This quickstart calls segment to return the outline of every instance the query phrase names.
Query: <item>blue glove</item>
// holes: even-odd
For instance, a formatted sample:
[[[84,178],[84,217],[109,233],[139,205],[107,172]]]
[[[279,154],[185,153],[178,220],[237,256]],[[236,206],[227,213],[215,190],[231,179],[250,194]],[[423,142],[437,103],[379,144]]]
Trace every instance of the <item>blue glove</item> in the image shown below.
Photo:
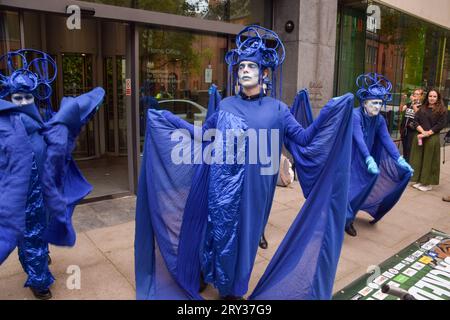
[[[208,92],[209,95],[213,94],[214,89],[215,89],[218,87],[214,84],[213,84],[209,87]]]
[[[411,172],[411,173],[415,173],[414,172],[413,168],[409,165],[403,157],[404,156],[400,156],[397,160],[397,163],[403,168]]]
[[[365,161],[367,166],[368,172],[372,174],[379,174],[380,172],[380,171],[377,164],[372,156],[368,156]]]

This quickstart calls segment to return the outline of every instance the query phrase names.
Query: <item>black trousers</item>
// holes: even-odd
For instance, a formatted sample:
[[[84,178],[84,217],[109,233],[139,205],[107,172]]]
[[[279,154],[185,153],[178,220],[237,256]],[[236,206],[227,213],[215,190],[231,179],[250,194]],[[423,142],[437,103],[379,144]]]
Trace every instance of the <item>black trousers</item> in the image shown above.
[[[415,130],[407,128],[406,133],[402,138],[403,154],[403,156],[408,163],[410,158],[411,147],[414,136],[418,134],[419,133]]]

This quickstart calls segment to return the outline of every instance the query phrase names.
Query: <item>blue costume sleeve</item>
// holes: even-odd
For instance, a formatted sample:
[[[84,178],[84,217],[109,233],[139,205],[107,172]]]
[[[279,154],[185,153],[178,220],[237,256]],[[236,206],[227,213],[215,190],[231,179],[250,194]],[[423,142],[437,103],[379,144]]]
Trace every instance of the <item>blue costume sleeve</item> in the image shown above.
[[[286,136],[290,141],[295,143],[301,146],[305,146],[310,144],[313,138],[316,137],[320,130],[323,129],[326,123],[330,127],[329,120],[331,115],[334,111],[329,105],[333,104],[330,103],[322,109],[318,117],[305,129],[295,118],[292,113],[287,111],[285,114],[285,132]]]
[[[362,129],[361,124],[360,114],[355,112],[353,118],[353,138],[355,146],[361,152],[363,159],[365,159],[369,156],[371,155],[367,147],[364,137]]]
[[[300,180],[315,178],[307,183],[306,201],[249,299],[330,299],[344,234],[345,214],[347,203],[351,149],[353,95],[349,94],[331,100],[323,109],[319,116],[318,131],[307,147],[299,147],[292,139],[287,139],[287,145],[295,159],[297,169],[300,174]],[[309,176],[304,174],[313,171]]]
[[[292,114],[288,109],[286,109],[284,122],[285,124],[285,134],[287,138],[291,140],[295,143],[301,146],[305,146],[309,144],[312,139],[317,133],[317,123],[312,123],[308,128],[304,129],[297,121]]]
[[[27,134],[18,115],[17,116],[8,114],[0,115],[0,265],[6,259],[16,246],[19,238],[21,238],[25,229],[25,209],[28,192],[28,188],[23,186],[28,186],[31,173],[32,159],[31,146],[28,142]],[[9,102],[0,99],[0,110],[4,106],[13,105]]]
[[[76,237],[72,224],[72,215],[76,204],[80,201],[92,190],[92,186],[83,177],[71,155],[74,148],[76,139],[82,128],[96,112],[103,99],[104,93],[103,88],[97,88],[76,98],[64,98],[61,103],[60,110],[49,120],[43,133],[47,146],[47,157],[45,162],[42,180],[44,193],[44,201],[50,217],[45,237],[48,242],[60,246],[74,246]]]

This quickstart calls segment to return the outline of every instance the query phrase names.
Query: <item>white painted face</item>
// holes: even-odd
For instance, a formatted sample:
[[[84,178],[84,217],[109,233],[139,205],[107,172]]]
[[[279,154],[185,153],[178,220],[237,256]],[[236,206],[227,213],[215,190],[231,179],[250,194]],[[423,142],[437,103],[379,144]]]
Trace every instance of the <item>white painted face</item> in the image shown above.
[[[372,116],[370,117],[376,116],[378,115],[383,105],[383,100],[379,99],[372,99],[364,101],[364,107],[367,115]]]
[[[255,63],[250,61],[242,61],[239,65],[238,74],[239,84],[243,86],[245,88],[252,88],[259,84],[259,68],[258,64]]]
[[[28,105],[34,103],[34,97],[31,93],[27,93],[19,92],[20,93],[15,93],[11,95],[11,102],[18,106],[23,106]]]

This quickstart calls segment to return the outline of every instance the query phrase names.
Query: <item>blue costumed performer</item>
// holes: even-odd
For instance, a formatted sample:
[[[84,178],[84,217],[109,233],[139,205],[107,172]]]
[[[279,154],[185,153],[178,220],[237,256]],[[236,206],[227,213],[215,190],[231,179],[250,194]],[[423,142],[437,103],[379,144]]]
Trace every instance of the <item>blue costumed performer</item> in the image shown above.
[[[239,299],[246,295],[259,243],[271,209],[278,173],[282,145],[285,144],[294,157],[306,202],[294,222],[249,299],[330,299],[338,260],[343,239],[348,192],[351,148],[351,116],[354,96],[350,94],[330,100],[313,123],[305,130],[295,119],[286,105],[275,98],[278,78],[281,89],[281,65],[284,59],[284,47],[276,33],[258,26],[248,26],[238,34],[236,40],[237,47],[226,55],[230,76],[229,87],[236,87],[234,95],[221,100],[218,111],[212,114],[201,127],[193,126],[167,111],[148,110],[144,156],[139,181],[136,213],[135,258],[136,290],[138,299],[203,299],[199,292],[201,279],[218,289],[220,297],[227,299]],[[272,98],[263,93],[264,75],[272,77]]]
[[[24,49],[8,53],[0,58],[0,63],[6,64],[6,72],[0,75],[0,240],[0,265],[17,246],[19,259],[28,277],[24,286],[30,288],[35,296],[40,299],[50,299],[52,295],[49,288],[55,280],[48,267],[49,259],[48,243],[61,246],[74,246],[76,237],[71,220],[75,205],[91,191],[92,187],[83,177],[70,154],[75,147],[75,141],[82,128],[95,113],[104,96],[104,89],[98,88],[76,98],[64,98],[57,113],[52,112],[49,98],[52,92],[51,83],[56,79],[56,62],[46,53],[30,49]],[[10,97],[11,102],[3,99]]]
[[[345,231],[352,236],[357,235],[353,222],[359,209],[367,212],[373,217],[372,224],[380,220],[398,201],[406,187],[413,173],[413,169],[400,154],[388,131],[385,119],[380,113],[381,108],[388,102],[392,100],[391,90],[393,84],[382,75],[374,73],[359,75],[356,82],[358,87],[357,96],[361,105],[353,111],[353,142],[351,178],[349,194],[349,204]]]

